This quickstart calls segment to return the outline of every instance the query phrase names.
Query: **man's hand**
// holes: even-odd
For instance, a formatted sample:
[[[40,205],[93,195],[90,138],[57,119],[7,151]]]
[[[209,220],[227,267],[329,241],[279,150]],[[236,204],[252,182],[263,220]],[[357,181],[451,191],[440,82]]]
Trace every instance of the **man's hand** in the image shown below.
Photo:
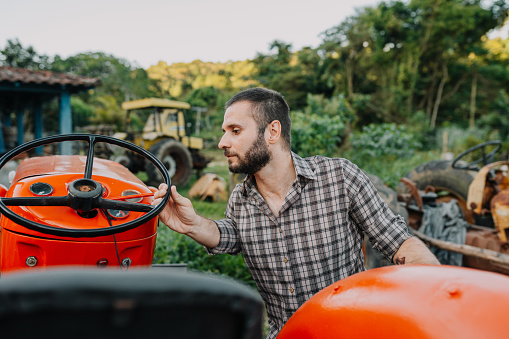
[[[189,236],[199,243],[210,248],[217,246],[219,242],[220,234],[218,229],[216,223],[211,220],[206,219],[198,215],[194,209],[190,200],[180,195],[177,191],[175,186],[171,186],[171,194],[170,196],[167,205],[159,215],[159,219],[172,230]],[[167,184],[161,184],[158,189],[154,194],[154,200],[151,205],[156,205],[160,203],[162,199],[167,192],[168,188]]]
[[[404,241],[394,256],[393,261],[396,265],[420,264],[435,265],[440,265],[440,263],[437,259],[426,246],[424,243],[414,236]]]
[[[179,233],[186,234],[190,231],[192,226],[197,224],[199,218],[194,209],[190,200],[180,195],[177,191],[175,186],[171,186],[171,193],[167,205],[159,215],[160,220],[171,229]],[[161,184],[158,190],[154,194],[155,199],[152,203],[152,205],[156,205],[160,203],[162,199],[167,192],[168,188],[167,184]]]

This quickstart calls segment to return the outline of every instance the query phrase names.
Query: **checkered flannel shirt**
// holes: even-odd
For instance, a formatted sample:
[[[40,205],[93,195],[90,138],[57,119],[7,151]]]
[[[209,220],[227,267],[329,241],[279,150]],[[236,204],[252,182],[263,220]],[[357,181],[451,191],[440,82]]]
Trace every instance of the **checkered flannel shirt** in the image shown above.
[[[380,197],[370,180],[356,165],[345,159],[316,156],[304,159],[292,152],[297,178],[288,193],[277,218],[273,214],[255,186],[254,176],[247,176],[244,182],[236,186],[230,197],[224,219],[216,221],[221,235],[219,244],[211,249],[207,249],[210,254],[228,253],[233,254],[242,253],[266,306],[270,328],[269,338],[274,338],[288,319],[306,300],[325,287],[341,279],[365,270],[362,251],[363,235],[367,235],[374,247],[383,253],[388,259],[392,258],[400,246],[410,235],[402,217],[394,214]]]

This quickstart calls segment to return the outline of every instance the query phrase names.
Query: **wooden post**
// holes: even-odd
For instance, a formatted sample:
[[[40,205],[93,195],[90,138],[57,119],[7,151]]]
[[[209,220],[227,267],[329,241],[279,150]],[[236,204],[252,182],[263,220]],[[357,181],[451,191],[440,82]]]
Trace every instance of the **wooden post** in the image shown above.
[[[507,265],[509,266],[509,255],[503,254],[503,253],[487,249],[480,248],[468,245],[462,244],[456,244],[451,242],[435,239],[428,236],[420,232],[410,228],[411,233],[412,233],[423,241],[433,246],[446,250],[487,260],[500,264]]]

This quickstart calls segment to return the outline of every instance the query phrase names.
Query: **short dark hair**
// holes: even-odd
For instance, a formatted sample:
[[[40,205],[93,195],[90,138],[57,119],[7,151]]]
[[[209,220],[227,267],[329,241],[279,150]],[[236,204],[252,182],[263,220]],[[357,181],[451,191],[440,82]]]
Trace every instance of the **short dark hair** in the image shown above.
[[[251,103],[253,108],[253,118],[257,123],[260,131],[264,131],[267,125],[277,119],[281,125],[281,133],[284,145],[289,151],[291,148],[291,128],[290,109],[282,94],[273,90],[258,87],[242,91],[234,95],[225,105],[225,110],[236,102],[247,101]]]

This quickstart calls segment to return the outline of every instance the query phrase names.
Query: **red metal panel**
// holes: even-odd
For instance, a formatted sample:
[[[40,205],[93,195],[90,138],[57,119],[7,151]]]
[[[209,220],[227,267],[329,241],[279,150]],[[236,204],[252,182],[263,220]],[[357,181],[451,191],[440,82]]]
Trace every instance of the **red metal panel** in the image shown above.
[[[509,277],[500,274],[471,269],[448,266],[392,266],[374,269],[357,274],[337,282],[322,290],[302,305],[286,324],[277,339],[304,339],[318,338],[322,339],[351,338],[412,338],[416,339],[485,338],[507,338],[507,314],[509,314]]]
[[[2,275],[20,270],[33,269],[42,269],[57,266],[76,266],[97,268],[97,262],[102,259],[107,259],[107,268],[120,270],[120,265],[116,255],[118,249],[120,261],[128,257],[131,261],[130,269],[137,268],[147,268],[151,266],[155,247],[156,233],[147,238],[130,241],[117,241],[116,246],[112,235],[108,237],[108,241],[100,242],[89,242],[85,241],[75,242],[33,237],[2,230],[1,234],[0,249],[1,256],[0,261],[0,270]],[[26,262],[29,257],[37,258],[37,264],[33,267],[29,267]]]

